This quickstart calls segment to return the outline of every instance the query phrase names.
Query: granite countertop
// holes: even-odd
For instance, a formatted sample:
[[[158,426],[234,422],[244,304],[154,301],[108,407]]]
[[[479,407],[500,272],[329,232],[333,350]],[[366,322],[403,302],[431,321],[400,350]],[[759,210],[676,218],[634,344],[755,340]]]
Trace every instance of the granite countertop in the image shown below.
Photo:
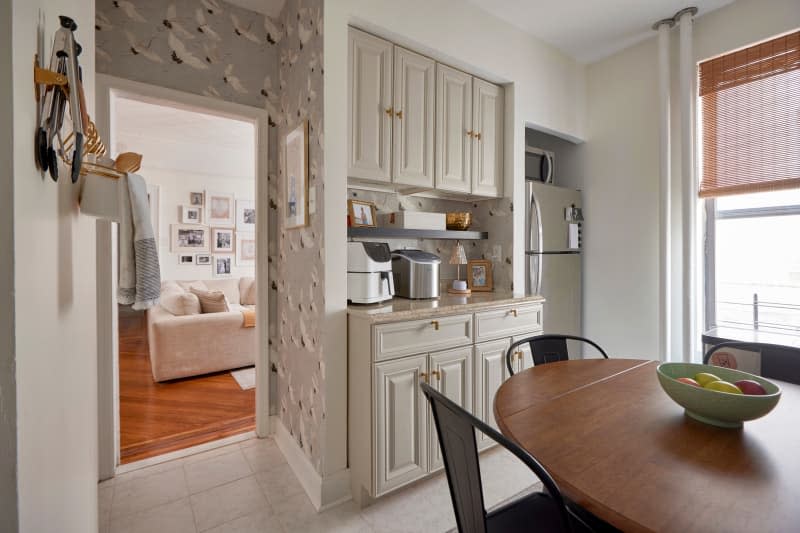
[[[544,302],[544,297],[537,295],[528,296],[516,295],[509,292],[474,292],[468,296],[453,295],[443,291],[439,299],[412,300],[398,297],[383,303],[364,305],[352,304],[347,307],[348,315],[367,319],[374,323],[421,319],[439,315],[455,314],[463,312],[469,312],[509,304],[517,304],[527,302]]]

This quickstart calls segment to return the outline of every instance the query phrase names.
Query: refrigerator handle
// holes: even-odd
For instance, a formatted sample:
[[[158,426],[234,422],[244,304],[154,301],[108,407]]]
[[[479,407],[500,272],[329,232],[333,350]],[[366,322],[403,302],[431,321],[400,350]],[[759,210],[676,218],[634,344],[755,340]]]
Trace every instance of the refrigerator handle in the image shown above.
[[[530,206],[531,220],[529,221],[531,230],[530,241],[532,246],[535,239],[535,248],[532,247],[534,251],[541,252],[543,247],[543,233],[541,211],[539,202],[533,187],[531,187],[530,194]],[[535,288],[532,283],[530,288],[534,289],[534,294],[541,294],[542,264],[541,258],[536,255],[531,256],[536,259],[536,284]],[[535,221],[536,232],[533,231]],[[529,275],[534,274],[531,271]],[[531,266],[533,270],[533,264]]]

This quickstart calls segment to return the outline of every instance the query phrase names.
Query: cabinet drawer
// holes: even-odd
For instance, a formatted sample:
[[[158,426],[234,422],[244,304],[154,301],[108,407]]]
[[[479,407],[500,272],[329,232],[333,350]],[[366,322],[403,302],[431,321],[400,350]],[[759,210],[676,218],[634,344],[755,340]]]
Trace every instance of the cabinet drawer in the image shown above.
[[[373,340],[373,354],[375,360],[381,360],[408,355],[440,350],[465,345],[472,344],[472,314],[465,314],[427,319],[378,325],[374,327]]]
[[[475,341],[480,342],[505,337],[510,337],[542,329],[542,304],[536,304],[525,304],[517,306],[511,306],[475,313]]]

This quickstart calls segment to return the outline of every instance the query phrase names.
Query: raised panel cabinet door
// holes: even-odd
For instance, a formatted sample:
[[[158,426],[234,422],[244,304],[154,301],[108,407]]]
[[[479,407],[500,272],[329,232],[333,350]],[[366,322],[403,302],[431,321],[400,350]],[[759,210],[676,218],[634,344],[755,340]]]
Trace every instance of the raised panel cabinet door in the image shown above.
[[[393,182],[399,184],[432,188],[434,184],[434,154],[435,64],[433,60],[396,46],[394,50],[394,86],[393,105],[394,109],[392,162],[393,170]]]
[[[440,190],[469,193],[471,189],[472,139],[472,76],[441,64],[436,64],[436,162],[435,187]]]
[[[497,390],[508,376],[505,361],[505,354],[510,344],[509,339],[489,342],[475,345],[474,359],[475,363],[475,404],[474,415],[492,427],[497,428],[494,415],[494,399]],[[479,431],[477,437],[479,449],[492,445],[494,441]]]
[[[431,353],[429,361],[430,377],[430,384],[437,390],[466,410],[472,413],[473,383],[473,365],[472,360],[473,350],[472,346],[451,350]],[[430,449],[430,472],[435,471],[443,467],[443,461],[434,419],[431,413],[429,417],[430,425],[429,431]]]
[[[515,373],[518,373],[534,366],[532,355],[529,344],[526,343],[519,346],[515,349],[516,355],[515,353],[514,361],[512,365]],[[512,337],[511,342],[513,343],[526,338],[536,335],[541,334],[541,329],[528,334]]]
[[[504,92],[503,88],[480,79],[473,78],[473,127],[474,131],[472,153],[473,158],[472,171],[472,194],[495,197],[503,196],[503,156]]]
[[[393,113],[391,108],[392,104],[393,44],[357,30],[349,29],[349,79],[348,83],[349,97],[348,132],[348,176],[382,182],[391,182],[391,141]]]
[[[375,470],[376,478],[375,482],[376,496],[424,476],[428,471],[428,407],[419,383],[427,377],[427,354],[374,364],[375,419],[376,437]]]

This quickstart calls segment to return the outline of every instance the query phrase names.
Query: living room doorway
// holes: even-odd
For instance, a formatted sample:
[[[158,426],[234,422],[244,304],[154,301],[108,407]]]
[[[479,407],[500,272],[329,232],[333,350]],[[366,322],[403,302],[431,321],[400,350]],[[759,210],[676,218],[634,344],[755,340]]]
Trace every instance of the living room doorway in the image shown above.
[[[263,437],[269,434],[269,390],[267,216],[267,114],[260,109],[106,76],[97,75],[98,128],[113,156],[126,151],[143,154],[140,174],[146,183],[149,214],[160,261],[161,303],[145,311],[119,305],[117,298],[118,263],[116,223],[98,219],[98,353],[100,476],[103,480],[121,472],[257,435]]]

